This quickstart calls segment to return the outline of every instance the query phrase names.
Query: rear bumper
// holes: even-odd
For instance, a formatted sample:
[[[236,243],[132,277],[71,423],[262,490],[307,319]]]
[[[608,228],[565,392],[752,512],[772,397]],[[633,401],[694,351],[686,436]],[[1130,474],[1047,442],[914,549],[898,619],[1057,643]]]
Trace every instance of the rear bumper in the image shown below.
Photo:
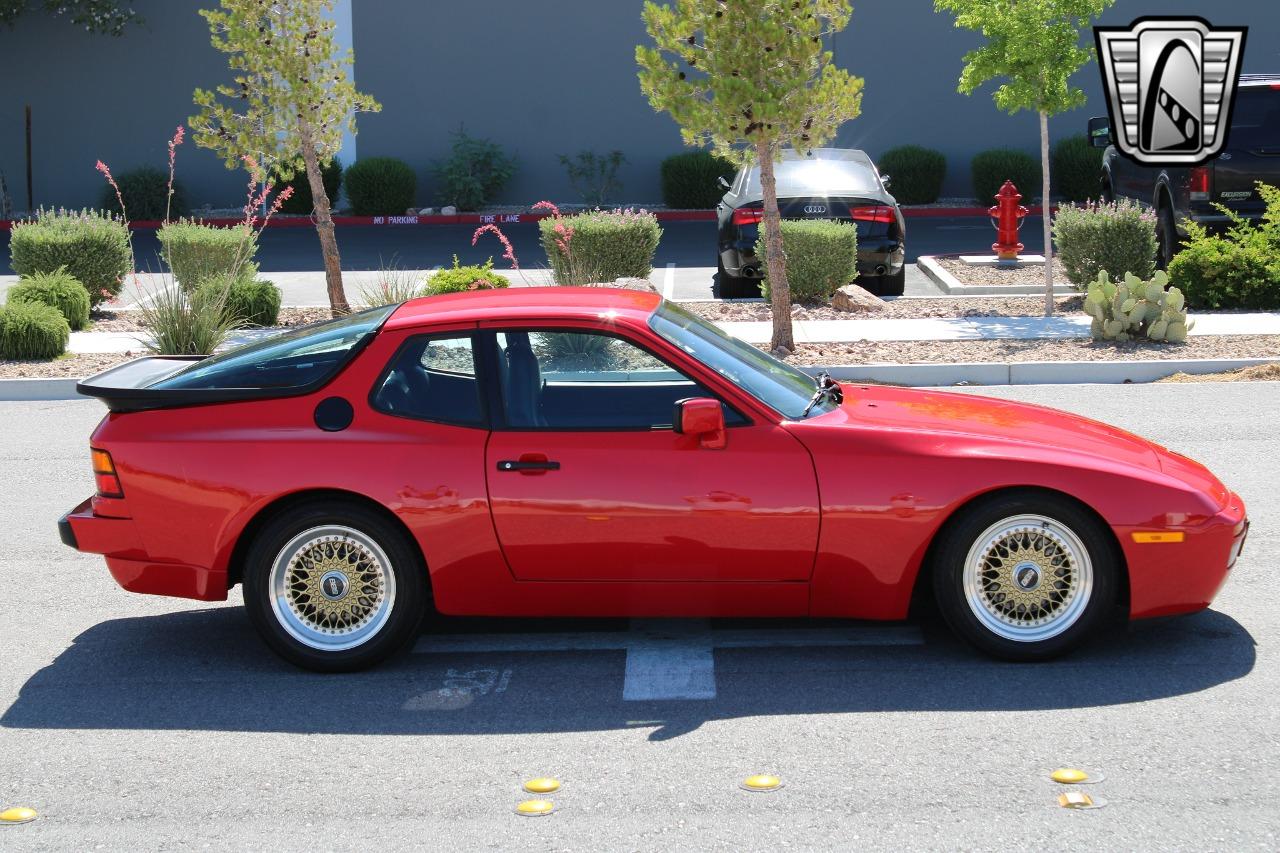
[[[860,276],[872,276],[895,275],[902,270],[905,260],[905,249],[901,243],[894,242],[880,247],[874,246],[859,248],[857,267]],[[720,251],[720,263],[728,274],[735,277],[758,278],[763,277],[762,260],[755,254],[754,243],[748,246],[732,245]]]
[[[82,552],[104,555],[110,572],[120,587],[132,592],[212,601],[225,600],[227,596],[227,574],[201,567],[157,560],[147,553],[132,519],[102,516],[94,514],[90,500],[86,500],[58,521],[59,536],[63,543]]]
[[[1197,525],[1178,528],[1185,536],[1182,542],[1139,544],[1133,542],[1130,530],[1117,530],[1129,567],[1131,600],[1130,618],[1146,618],[1194,612],[1207,608],[1225,583],[1243,548],[1249,525],[1243,501],[1234,493],[1229,496],[1227,507]]]

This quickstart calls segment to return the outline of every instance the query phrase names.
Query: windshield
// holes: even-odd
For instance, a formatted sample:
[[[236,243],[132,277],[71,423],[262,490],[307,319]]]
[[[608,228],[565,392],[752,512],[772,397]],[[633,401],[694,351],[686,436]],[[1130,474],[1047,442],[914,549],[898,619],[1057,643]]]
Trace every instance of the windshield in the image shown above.
[[[775,165],[775,172],[779,196],[812,195],[821,196],[860,195],[878,192],[880,188],[875,175],[867,164],[857,161],[815,158],[799,160],[785,160]],[[749,173],[747,190],[749,194],[761,194],[759,169],[756,165]]]
[[[332,377],[344,365],[357,345],[376,330],[397,305],[390,305],[364,311],[334,320],[311,325],[207,358],[152,386],[157,389],[296,388],[312,385]]]
[[[650,318],[650,326],[658,334],[703,364],[731,381],[771,408],[790,419],[801,419],[818,389],[814,379],[757,348],[728,335],[720,329],[673,303],[664,301]],[[826,396],[810,408],[807,417],[831,411],[838,405]]]

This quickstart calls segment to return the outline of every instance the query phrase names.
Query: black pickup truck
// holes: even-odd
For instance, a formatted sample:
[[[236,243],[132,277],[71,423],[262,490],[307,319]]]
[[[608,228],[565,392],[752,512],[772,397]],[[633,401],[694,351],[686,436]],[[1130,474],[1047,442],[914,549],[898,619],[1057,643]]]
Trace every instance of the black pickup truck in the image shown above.
[[[1104,148],[1101,180],[1101,197],[1107,201],[1128,197],[1153,207],[1157,214],[1158,266],[1165,268],[1186,235],[1184,219],[1201,224],[1212,231],[1225,228],[1230,221],[1215,205],[1222,205],[1245,219],[1260,220],[1264,213],[1264,205],[1254,183],[1258,181],[1280,186],[1280,75],[1241,75],[1225,146],[1216,158],[1200,166],[1163,168],[1140,165],[1116,151],[1108,117],[1089,119],[1089,139],[1095,147]]]

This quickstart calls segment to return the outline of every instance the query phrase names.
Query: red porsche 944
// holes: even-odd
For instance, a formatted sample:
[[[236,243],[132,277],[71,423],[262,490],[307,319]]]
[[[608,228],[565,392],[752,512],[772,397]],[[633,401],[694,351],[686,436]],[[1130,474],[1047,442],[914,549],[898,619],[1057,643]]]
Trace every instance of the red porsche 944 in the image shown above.
[[[297,330],[206,359],[142,358],[101,373],[78,386],[111,410],[90,439],[97,493],[59,521],[64,543],[103,556],[116,581],[128,591],[220,601],[239,583],[248,613],[269,647],[300,666],[330,671],[366,668],[407,645],[427,611],[494,616],[800,616],[902,620],[916,591],[931,592],[950,627],[980,650],[1009,659],[1044,659],[1076,647],[1114,615],[1140,618],[1197,611],[1209,605],[1240,552],[1248,525],[1242,501],[1200,464],[1119,429],[1051,409],[954,393],[849,385],[798,371],[651,293],[607,289],[523,288],[417,299]]]

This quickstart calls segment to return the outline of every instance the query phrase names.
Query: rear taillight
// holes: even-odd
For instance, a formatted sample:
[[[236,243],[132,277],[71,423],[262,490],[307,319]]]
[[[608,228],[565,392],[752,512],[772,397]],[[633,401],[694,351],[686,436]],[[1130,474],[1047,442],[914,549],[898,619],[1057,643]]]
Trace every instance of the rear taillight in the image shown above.
[[[863,221],[881,223],[893,223],[895,219],[892,207],[884,206],[864,206],[850,208],[849,213],[851,218],[857,221]]]
[[[91,455],[98,495],[103,497],[116,498],[123,498],[123,491],[111,456],[107,451],[94,448],[91,448]]]
[[[734,211],[732,218],[733,224],[738,225],[749,225],[761,223],[763,216],[763,208],[741,208]]]
[[[1191,201],[1209,201],[1211,190],[1210,184],[1211,180],[1211,169],[1205,165],[1189,168],[1189,188]]]

